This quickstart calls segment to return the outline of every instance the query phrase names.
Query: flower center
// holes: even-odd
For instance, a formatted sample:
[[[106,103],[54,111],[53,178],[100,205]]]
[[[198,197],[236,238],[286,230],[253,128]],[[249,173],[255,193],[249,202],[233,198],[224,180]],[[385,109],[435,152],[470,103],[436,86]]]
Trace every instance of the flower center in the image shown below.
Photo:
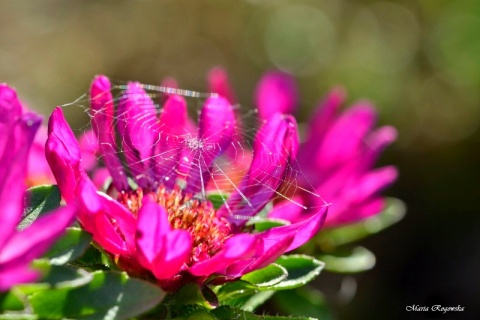
[[[192,251],[188,263],[189,264],[207,259],[214,255],[217,251],[221,249],[225,240],[230,236],[231,230],[229,222],[223,217],[219,217],[210,202],[193,198],[191,194],[183,194],[180,188],[176,186],[173,190],[166,189],[164,186],[160,186],[156,191],[145,191],[141,188],[127,192],[123,191],[118,194],[118,200],[137,217],[142,204],[143,197],[150,196],[155,202],[164,207],[168,214],[168,219],[170,224],[173,229],[180,229],[188,231],[191,235],[193,242]]]

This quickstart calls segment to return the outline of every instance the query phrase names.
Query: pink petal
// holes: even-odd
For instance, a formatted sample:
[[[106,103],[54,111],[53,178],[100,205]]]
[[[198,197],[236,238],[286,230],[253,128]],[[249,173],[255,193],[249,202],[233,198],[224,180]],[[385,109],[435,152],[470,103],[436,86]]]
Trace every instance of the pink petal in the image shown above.
[[[32,113],[28,113],[17,117],[15,122],[9,124],[4,128],[9,131],[1,131],[0,141],[6,140],[3,144],[5,148],[0,154],[0,203],[1,207],[0,216],[0,224],[2,227],[2,232],[0,232],[0,249],[15,230],[23,211],[27,160],[29,149],[33,141],[35,133],[40,125],[41,118]],[[2,105],[5,110],[5,101],[3,101]],[[0,123],[0,128],[3,124],[4,123]]]
[[[34,259],[38,258],[54,243],[72,222],[77,209],[76,205],[70,205],[61,208],[47,215],[38,218],[33,224],[23,231],[14,233],[2,249],[0,253],[0,264],[5,265],[25,264]]]
[[[190,154],[186,156],[190,161],[190,168],[186,191],[188,193],[195,193],[201,190],[204,191],[208,181],[211,177],[210,171],[214,161],[217,157],[227,149],[232,140],[235,129],[235,116],[232,106],[223,98],[209,98],[205,103],[199,115],[198,132],[198,137],[185,142],[187,150]]]
[[[110,206],[108,202],[115,202],[108,197],[97,193],[94,184],[87,178],[79,180],[77,196],[81,205],[81,209],[77,217],[85,230],[91,233],[94,241],[107,251],[113,254],[128,254],[131,248],[132,239],[134,232],[124,225],[131,223],[130,228],[134,228],[136,223],[132,220],[127,220],[125,209],[118,204],[118,206]]]
[[[253,256],[262,245],[261,239],[260,239],[253,235],[247,234],[237,234],[226,240],[222,249],[211,258],[194,264],[189,270],[190,273],[196,276],[208,276],[215,273],[224,274],[227,267],[238,260],[247,260],[253,257]]]
[[[207,77],[208,87],[208,92],[216,93],[228,100],[230,104],[234,104],[237,100],[234,92],[231,86],[229,81],[227,72],[223,68],[219,67],[213,67],[209,72]]]
[[[168,215],[163,207],[146,198],[140,211],[138,216],[137,233],[136,237],[137,239],[138,257],[140,262],[145,268],[150,269],[157,279],[167,279],[177,274],[190,255],[192,245],[191,235],[186,231],[180,230],[171,230],[170,224],[168,220]]]
[[[362,151],[365,144],[367,135],[374,125],[376,120],[376,113],[370,104],[363,103],[355,106],[346,111],[332,126],[325,136],[321,147],[317,149],[316,160],[318,166],[325,170],[331,169],[358,157],[360,151]]]
[[[164,250],[166,243],[165,237],[171,229],[168,219],[168,214],[165,210],[165,208],[157,204],[148,198],[146,198],[138,214],[137,221],[136,241],[139,255],[140,255],[140,261],[145,268],[150,268],[151,264],[157,255]]]
[[[281,202],[276,204],[273,208],[268,214],[268,218],[276,219],[280,219],[292,222],[294,223],[301,220],[305,219],[305,210],[302,206],[304,205],[304,200],[299,196],[295,196],[290,200],[285,200]]]
[[[45,151],[48,162],[52,170],[62,195],[68,203],[72,202],[75,198],[77,184],[77,180],[84,174],[83,170],[80,165],[81,157],[79,146],[72,131],[64,118],[62,109],[58,106],[50,117],[48,126],[49,136],[46,143],[46,147]]]
[[[397,136],[397,131],[394,127],[390,126],[384,126],[379,128],[373,132],[367,137],[365,146],[366,148],[365,157],[364,155],[365,168],[369,168],[373,166],[378,159],[382,151],[388,146],[396,140]]]
[[[99,145],[97,137],[93,129],[88,129],[80,136],[79,140],[79,144],[81,152],[82,161],[82,165],[85,170],[90,170],[94,169],[97,165],[97,157]]]
[[[117,111],[118,121],[116,126],[122,139],[123,151],[130,171],[140,187],[145,188],[154,183],[149,164],[153,153],[153,146],[158,139],[158,135],[154,129],[157,125],[157,112],[153,102],[142,87],[140,83],[136,82],[128,83],[126,91],[122,94]]]
[[[111,85],[109,79],[104,76],[97,76],[92,83],[90,94],[91,100],[91,111],[93,118],[92,126],[99,141],[99,149],[103,157],[103,159],[113,179],[113,183],[118,191],[128,190],[128,183],[126,174],[118,155],[120,151],[116,143],[114,127],[114,107],[113,98],[111,92]]]
[[[377,194],[382,190],[390,185],[396,180],[398,176],[398,172],[396,168],[392,166],[388,166],[377,169],[371,171],[364,175],[359,179],[353,182],[346,184],[345,189],[345,197],[350,200],[354,203],[359,203],[364,201],[370,197]]]
[[[288,236],[284,237],[278,241],[273,243],[272,242],[264,243],[261,253],[257,253],[256,258],[246,261],[239,261],[230,265],[227,269],[225,273],[226,276],[234,278],[239,277],[254,270],[260,269],[272,263],[282,255],[287,249],[291,244],[294,239],[295,235],[290,233]]]
[[[14,265],[8,268],[4,268],[0,263],[0,292],[4,291],[8,291],[11,287],[17,284],[23,283],[27,283],[35,281],[41,274],[37,271],[32,271],[28,265]]]
[[[327,211],[328,207],[323,207],[316,213],[310,217],[304,220],[291,225],[276,227],[260,233],[256,235],[263,240],[267,249],[272,246],[293,234],[294,238],[293,240],[285,251],[285,252],[293,250],[304,244],[309,240],[319,231],[323,224],[327,215]]]
[[[45,156],[45,144],[48,137],[48,132],[46,126],[40,126],[36,134],[28,156],[27,182],[29,186],[44,184],[56,184],[54,176]]]
[[[276,112],[288,114],[294,113],[296,110],[298,102],[298,95],[295,82],[292,76],[283,72],[274,71],[265,74],[260,81],[257,87],[256,94],[256,103],[261,119],[267,119]]]
[[[172,230],[164,237],[165,245],[162,251],[154,259],[151,270],[157,279],[169,279],[175,275],[183,268],[191,253],[192,245],[191,235],[187,231],[181,230]]]
[[[155,146],[154,153],[152,160],[152,165],[156,174],[156,180],[171,188],[174,186],[177,173],[177,169],[184,147],[184,137],[189,134],[186,130],[187,116],[187,104],[182,96],[171,95],[167,100],[160,116],[160,122],[157,129],[159,139],[159,143]]]
[[[276,113],[267,121],[259,131],[256,136],[253,143],[253,159],[248,173],[241,183],[236,192],[231,195],[226,204],[219,209],[219,214],[228,216],[234,213],[235,217],[230,217],[231,222],[241,225],[246,221],[245,217],[253,216],[268,202],[272,200],[287,174],[292,160],[296,155],[298,147],[298,138],[296,122],[292,116]]]

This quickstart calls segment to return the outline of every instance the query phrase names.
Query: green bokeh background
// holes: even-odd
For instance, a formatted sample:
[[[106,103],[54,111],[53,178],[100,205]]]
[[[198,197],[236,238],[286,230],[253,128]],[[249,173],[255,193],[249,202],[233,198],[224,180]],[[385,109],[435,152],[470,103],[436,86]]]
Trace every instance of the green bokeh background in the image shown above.
[[[296,75],[301,93],[300,120],[306,120],[316,102],[333,86],[340,85],[347,89],[349,102],[366,98],[377,105],[381,124],[393,124],[399,129],[399,139],[384,155],[380,162],[397,164],[401,173],[399,182],[386,192],[407,201],[408,214],[401,223],[364,242],[377,256],[377,266],[371,271],[348,280],[357,286],[357,295],[349,301],[337,297],[342,277],[322,275],[316,284],[329,295],[338,319],[351,319],[422,319],[422,314],[406,313],[405,306],[412,305],[464,306],[466,311],[444,317],[465,318],[479,316],[480,220],[478,202],[480,195],[480,131],[480,1],[421,0],[417,1],[277,0],[172,0],[168,1],[128,0],[93,1],[55,0],[46,1],[0,0],[0,81],[11,84],[30,107],[48,115],[55,106],[73,101],[87,91],[93,75],[102,73],[118,80],[134,80],[157,85],[167,76],[176,78],[181,88],[206,91],[205,75],[211,67],[218,65],[227,68],[240,103],[246,106],[253,105],[254,86],[263,72],[279,67]],[[87,122],[82,108],[65,108],[69,121]]]

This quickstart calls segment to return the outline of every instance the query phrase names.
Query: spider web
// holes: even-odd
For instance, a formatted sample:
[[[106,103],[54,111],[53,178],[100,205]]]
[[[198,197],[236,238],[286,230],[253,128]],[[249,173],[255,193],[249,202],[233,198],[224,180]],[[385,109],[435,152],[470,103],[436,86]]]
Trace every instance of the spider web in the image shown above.
[[[272,147],[272,141],[264,142],[261,137],[257,137],[260,147],[264,149],[255,155],[253,146],[256,136],[264,122],[259,118],[257,109],[237,104],[233,105],[236,120],[231,140],[225,146],[199,138],[197,133],[198,119],[205,101],[217,94],[136,83],[148,94],[131,97],[137,102],[134,107],[140,110],[126,122],[128,108],[122,105],[127,97],[128,83],[115,81],[112,85],[111,91],[114,107],[114,114],[109,114],[106,108],[91,112],[91,99],[88,93],[62,107],[79,107],[87,114],[89,121],[74,130],[89,147],[82,147],[83,158],[94,155],[97,160],[93,171],[103,168],[108,161],[107,157],[114,156],[118,161],[113,167],[116,174],[127,179],[130,186],[154,189],[160,186],[172,188],[176,185],[192,194],[199,200],[211,200],[213,196],[220,196],[229,214],[239,220],[252,220],[252,211],[258,212],[258,203],[268,207],[274,202],[276,206],[287,205],[300,210],[312,210],[316,208],[306,206],[297,199],[296,194],[300,192],[321,199],[324,205],[328,205],[317,193],[295,160],[288,161],[278,152],[276,156],[288,166],[284,175],[278,176],[279,166],[272,162],[272,149],[280,151],[283,146]],[[166,130],[160,122],[167,98],[173,95],[182,97],[187,103],[188,118],[185,125],[178,131]],[[253,157],[257,157],[257,164],[264,168],[272,168],[257,175],[258,179],[246,180]],[[110,124],[107,128],[94,120],[97,114],[111,118]],[[98,143],[98,136],[111,134],[112,139],[108,142]],[[225,202],[230,195],[235,195],[238,203]],[[146,139],[145,133],[156,129],[156,135]],[[112,188],[111,179],[106,179],[106,192]],[[133,126],[129,135],[125,135],[125,126]],[[222,140],[223,130],[214,133]],[[99,151],[103,143],[103,152]],[[112,162],[108,165],[112,170]]]

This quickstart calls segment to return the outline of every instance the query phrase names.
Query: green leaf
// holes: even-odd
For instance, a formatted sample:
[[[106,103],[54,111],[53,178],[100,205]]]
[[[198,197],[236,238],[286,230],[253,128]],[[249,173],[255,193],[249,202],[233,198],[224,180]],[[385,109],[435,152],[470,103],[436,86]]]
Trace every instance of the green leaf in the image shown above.
[[[40,216],[45,213],[53,210],[59,207],[61,199],[60,191],[56,185],[45,185],[43,186],[39,186],[28,189],[26,197],[27,201],[26,207],[24,211],[22,220],[16,229],[21,230],[26,228],[30,225]]]
[[[211,193],[207,195],[207,199],[211,202],[213,206],[216,210],[218,209],[225,203],[229,196],[228,194],[216,193]]]
[[[74,268],[67,266],[60,266],[50,265],[48,261],[44,260],[35,260],[33,266],[34,268],[41,271],[44,275],[37,283],[31,283],[18,285],[17,287],[19,291],[26,295],[30,295],[37,292],[51,289],[72,288],[83,286],[89,283],[93,278],[92,274],[84,270]]]
[[[104,271],[110,270],[110,269],[118,271],[116,267],[107,254],[100,248],[95,247],[94,245],[90,245],[86,250],[83,255],[70,263],[72,265],[79,267],[84,268],[91,271],[103,270]]]
[[[24,310],[25,306],[22,300],[23,299],[20,299],[18,295],[14,293],[14,290],[10,290],[10,291],[2,293],[0,293],[0,313],[4,311],[19,311]]]
[[[127,319],[136,316],[145,312],[152,308],[162,300],[165,294],[160,288],[150,283],[137,279],[129,278],[125,273],[107,272],[98,271],[93,274],[93,280],[87,285],[75,288],[64,288],[41,291],[30,296],[29,300],[36,314],[43,319],[61,319],[65,318],[74,319]]]
[[[74,260],[84,254],[86,250],[89,246],[92,238],[91,235],[85,232],[79,228],[67,228],[65,235],[58,241],[54,245],[45,256],[45,257],[49,259],[51,264],[56,265],[62,265]]]
[[[370,269],[374,267],[376,260],[374,254],[366,248],[359,246],[351,248],[342,247],[337,249],[333,252],[326,253],[319,255],[319,258],[324,261],[326,265],[325,269],[329,271],[341,273],[353,273],[365,271]]]
[[[286,269],[279,265],[275,264],[271,264],[266,267],[259,270],[256,270],[245,275],[240,278],[256,287],[270,287],[282,281],[287,278],[288,274]]]
[[[308,286],[304,286],[293,290],[277,291],[273,297],[273,302],[280,312],[294,316],[299,315],[313,317],[324,320],[333,320],[334,318],[328,307],[328,304],[323,293]]]
[[[314,320],[314,318],[302,317],[289,317],[277,316],[261,315],[256,315],[250,312],[229,306],[222,306],[215,309],[210,312],[212,314],[219,320],[237,319],[248,320]]]
[[[406,208],[405,204],[401,200],[394,198],[388,198],[386,202],[386,207],[384,211],[376,215],[357,223],[333,229],[321,231],[316,238],[317,243],[323,251],[329,251],[336,247],[359,240],[379,232],[384,229],[389,227],[399,221],[405,216]]]
[[[275,290],[281,290],[294,288],[302,286],[314,279],[321,271],[325,265],[323,262],[317,260],[312,257],[305,255],[284,255],[279,258],[275,263],[281,266],[287,270],[288,275],[286,279],[279,283],[269,288]]]
[[[256,308],[263,304],[274,295],[275,291],[271,290],[269,291],[261,291],[254,294],[248,297],[247,297],[242,301],[236,300],[241,303],[241,309],[247,311],[253,312]],[[236,305],[228,304],[234,306]]]
[[[290,223],[289,221],[280,219],[263,218],[259,218],[255,217],[246,223],[247,226],[253,225],[255,227],[255,231],[260,232],[276,227],[281,226],[289,225]]]

